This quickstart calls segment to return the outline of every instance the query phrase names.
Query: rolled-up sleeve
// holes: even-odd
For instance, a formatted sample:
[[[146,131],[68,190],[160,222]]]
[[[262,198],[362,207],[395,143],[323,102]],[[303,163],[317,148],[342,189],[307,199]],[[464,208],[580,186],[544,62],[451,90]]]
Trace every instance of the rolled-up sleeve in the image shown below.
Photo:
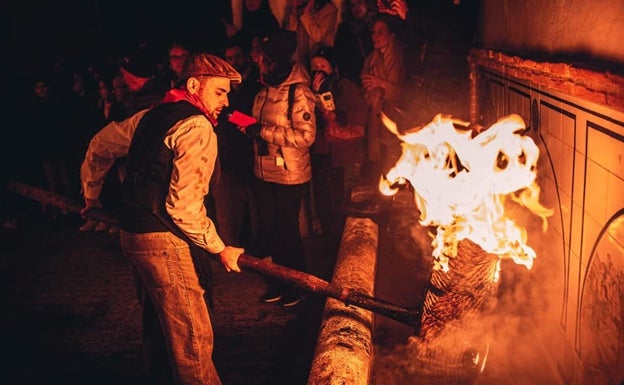
[[[204,116],[194,116],[179,123],[170,129],[165,138],[165,145],[172,150],[174,155],[172,175],[165,207],[172,220],[191,241],[200,247],[214,254],[221,252],[226,246],[218,234],[214,223],[207,215],[204,200],[209,191],[209,183],[215,167],[217,152],[217,137],[210,122]]]

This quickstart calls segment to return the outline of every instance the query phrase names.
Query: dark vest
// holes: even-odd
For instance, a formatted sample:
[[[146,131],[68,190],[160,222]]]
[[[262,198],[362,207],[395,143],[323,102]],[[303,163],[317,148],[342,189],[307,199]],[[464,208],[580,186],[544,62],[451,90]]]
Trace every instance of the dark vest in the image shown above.
[[[127,169],[127,174],[122,186],[122,208],[120,216],[120,228],[126,231],[136,233],[158,232],[171,231],[180,236],[181,232],[173,222],[165,210],[165,201],[169,188],[173,165],[173,152],[164,145],[164,138],[168,130],[179,121],[195,115],[204,115],[199,109],[186,101],[157,105],[146,113],[139,123],[132,139],[126,159]]]

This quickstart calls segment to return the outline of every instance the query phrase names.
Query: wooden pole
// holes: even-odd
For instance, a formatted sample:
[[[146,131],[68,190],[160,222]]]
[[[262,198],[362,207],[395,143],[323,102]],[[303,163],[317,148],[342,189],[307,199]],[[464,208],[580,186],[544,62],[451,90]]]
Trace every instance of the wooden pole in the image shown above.
[[[340,286],[306,273],[295,270],[276,264],[265,259],[260,259],[244,254],[242,254],[238,261],[240,267],[261,273],[296,286],[307,291],[340,300],[348,305],[352,305],[369,310],[387,317],[414,327],[419,324],[420,318],[420,311],[408,309],[380,299],[369,296],[361,292]]]
[[[421,314],[419,310],[413,310],[399,306],[383,300],[369,296],[363,293],[328,282],[312,275],[276,264],[266,259],[260,259],[243,253],[238,260],[239,266],[244,269],[252,270],[263,275],[267,275],[313,293],[337,299],[348,305],[352,305],[372,311],[379,314],[411,326],[418,326]],[[83,206],[64,197],[50,192],[40,188],[16,182],[12,182],[6,185],[10,191],[37,201],[43,204],[54,206],[65,212],[69,212],[80,215],[80,211]],[[83,216],[87,219],[92,219],[112,225],[117,225],[118,221],[103,210],[99,209],[93,209]]]

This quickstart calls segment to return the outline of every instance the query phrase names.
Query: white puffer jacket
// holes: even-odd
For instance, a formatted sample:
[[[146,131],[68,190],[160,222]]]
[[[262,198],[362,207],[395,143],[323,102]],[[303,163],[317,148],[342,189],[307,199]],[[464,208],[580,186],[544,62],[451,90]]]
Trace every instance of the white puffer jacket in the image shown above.
[[[300,184],[311,180],[311,166],[309,148],[313,143],[316,135],[315,106],[315,97],[309,87],[310,79],[308,72],[300,65],[295,64],[288,78],[277,87],[267,86],[256,95],[253,107],[253,115],[262,126],[259,136],[267,143],[264,153],[261,145],[256,140],[254,144],[254,170],[255,176],[264,181],[288,185]],[[292,123],[288,117],[288,97],[290,84],[296,84],[292,109]]]

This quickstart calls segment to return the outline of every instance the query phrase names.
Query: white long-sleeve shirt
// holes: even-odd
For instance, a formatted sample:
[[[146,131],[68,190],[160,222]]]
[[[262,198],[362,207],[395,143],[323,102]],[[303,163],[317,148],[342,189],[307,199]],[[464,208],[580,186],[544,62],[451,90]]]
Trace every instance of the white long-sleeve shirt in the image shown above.
[[[209,191],[209,182],[214,169],[217,155],[217,138],[212,125],[204,115],[195,115],[178,122],[167,131],[164,140],[166,147],[173,151],[173,166],[169,189],[165,204],[166,211],[183,233],[187,235],[192,242],[211,253],[217,254],[226,247],[217,232],[214,223],[207,215],[204,200]],[[117,159],[127,155],[133,135],[142,117],[149,110],[143,110],[123,121],[109,123],[93,137],[89,144],[81,169],[81,178],[83,194],[86,199],[98,199],[107,173]]]

